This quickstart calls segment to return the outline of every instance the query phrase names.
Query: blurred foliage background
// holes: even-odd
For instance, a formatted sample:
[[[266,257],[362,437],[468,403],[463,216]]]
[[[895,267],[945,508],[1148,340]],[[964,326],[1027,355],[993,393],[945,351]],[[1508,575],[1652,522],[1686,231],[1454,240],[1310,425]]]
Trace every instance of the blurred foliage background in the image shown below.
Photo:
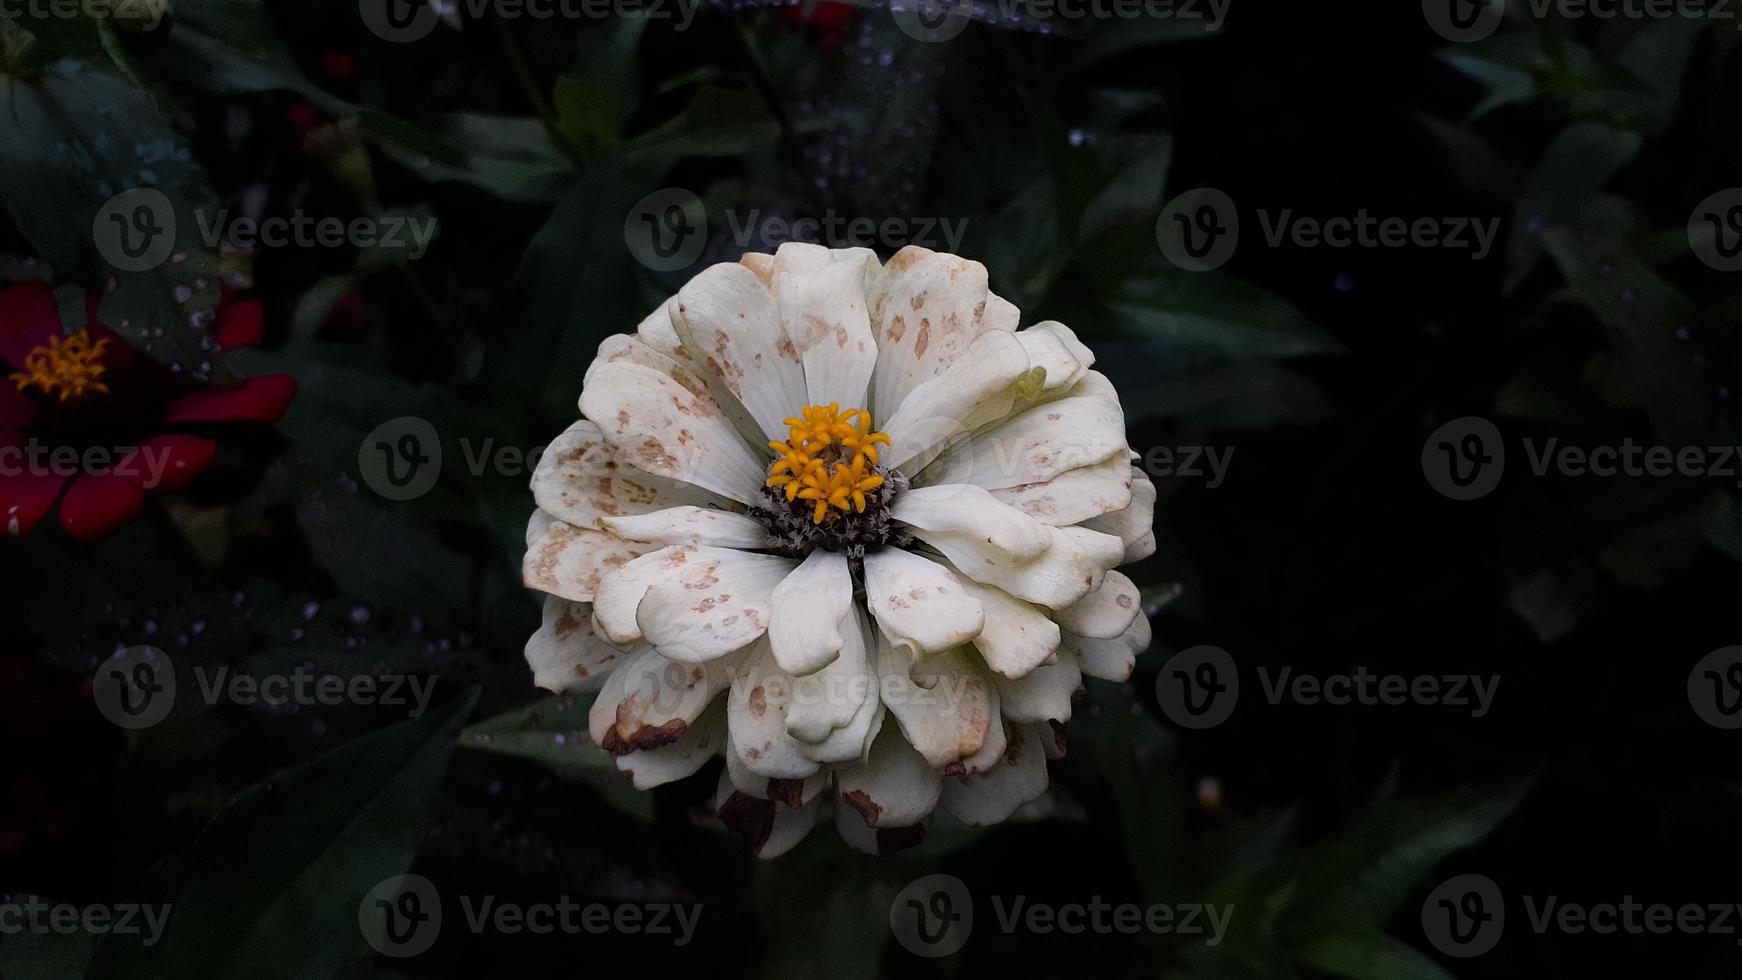
[[[89,936],[0,936],[0,976],[26,978],[676,975],[1048,975],[1407,978],[1571,975],[1618,964],[1675,976],[1736,976],[1738,947],[1724,935],[1540,935],[1515,925],[1489,955],[1454,961],[1424,939],[1419,908],[1432,885],[1458,872],[1487,873],[1509,894],[1700,903],[1742,900],[1736,735],[1704,724],[1686,701],[1689,665],[1734,638],[1742,517],[1734,479],[1536,478],[1517,464],[1485,499],[1448,501],[1422,478],[1423,441],[1448,419],[1483,414],[1508,436],[1595,444],[1736,445],[1740,282],[1693,254],[1689,212],[1742,175],[1742,104],[1735,21],[1692,17],[1590,19],[1516,9],[1483,41],[1449,44],[1416,7],[1237,2],[1214,31],[1199,17],[1053,20],[989,3],[948,43],[916,42],[881,5],[713,3],[671,14],[538,20],[459,8],[412,44],[384,40],[346,0],[171,0],[164,22],[17,13],[0,30],[0,275],[100,297],[100,316],[153,361],[219,379],[289,372],[300,391],[280,424],[251,422],[222,439],[212,468],[101,542],[75,541],[51,521],[0,548],[0,890],[79,903],[171,901],[176,913],[159,947]],[[1063,319],[1094,347],[1125,400],[1134,448],[1210,446],[1233,453],[1225,481],[1159,474],[1158,553],[1137,571],[1157,638],[1129,686],[1090,682],[1048,797],[1009,824],[979,833],[941,827],[916,850],[878,861],[850,853],[824,827],[788,857],[759,864],[705,815],[710,778],[635,795],[581,733],[584,705],[540,700],[520,655],[539,613],[518,578],[531,452],[563,430],[598,341],[633,326],[701,265],[772,247],[747,220],[832,216],[952,227],[1025,320]],[[406,961],[373,956],[354,924],[365,891],[411,868],[452,892],[525,901],[702,902],[701,932],[684,948],[632,936],[532,937],[445,932],[434,951]],[[168,722],[128,734],[100,718],[88,679],[113,650],[142,643],[164,648],[178,665],[352,676],[401,671],[437,679],[435,709],[269,709],[180,701]],[[1215,948],[1183,937],[1007,934],[983,925],[953,959],[917,960],[890,938],[889,901],[906,882],[940,870],[990,894],[1057,902],[1234,902],[1234,931]],[[1501,676],[1495,709],[1273,705],[1251,696],[1217,729],[1183,732],[1159,714],[1153,682],[1170,651],[1213,642],[1250,667]],[[169,271],[116,272],[86,234],[107,197],[134,185],[162,190],[179,214],[434,220],[428,252],[387,245],[226,250],[189,237]],[[1270,246],[1257,213],[1346,216],[1498,221],[1495,250]],[[1178,270],[1155,242],[1164,202],[1199,186],[1228,193],[1244,223],[1240,248],[1218,271]],[[365,434],[404,415],[434,426],[446,461],[435,488],[410,502],[383,499],[358,472]],[[707,234],[693,263],[659,272],[636,260],[632,220],[651,193],[694,194]],[[262,304],[263,343],[225,354],[190,331],[232,296]]]

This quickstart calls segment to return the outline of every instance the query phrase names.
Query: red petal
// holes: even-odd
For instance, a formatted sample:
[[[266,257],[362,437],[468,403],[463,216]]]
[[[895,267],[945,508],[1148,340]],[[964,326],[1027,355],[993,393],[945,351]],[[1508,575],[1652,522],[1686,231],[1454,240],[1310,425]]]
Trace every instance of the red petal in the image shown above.
[[[84,541],[95,541],[107,536],[137,516],[143,507],[143,476],[116,470],[83,474],[74,480],[61,505],[61,525],[71,536]]]
[[[258,301],[245,301],[224,305],[219,312],[216,337],[220,349],[227,350],[258,344],[262,339],[264,330],[263,309]]]
[[[53,505],[68,476],[30,467],[30,458],[26,453],[27,441],[22,435],[15,433],[0,433],[0,537],[21,537],[28,534]]]
[[[16,367],[22,367],[25,358],[32,349],[46,344],[49,338],[62,333],[59,309],[52,292],[46,284],[27,283],[0,290],[0,357]]]
[[[253,377],[236,386],[205,389],[186,396],[170,406],[165,417],[168,422],[225,421],[279,421],[296,391],[295,378],[287,373]]]
[[[159,493],[172,493],[181,490],[199,473],[211,465],[215,457],[217,446],[212,440],[181,434],[164,434],[145,441],[138,452],[128,454],[118,466],[121,470],[137,474],[146,490]]]
[[[0,377],[0,428],[25,428],[35,419],[36,405],[34,401],[17,389],[16,385],[7,378]]]

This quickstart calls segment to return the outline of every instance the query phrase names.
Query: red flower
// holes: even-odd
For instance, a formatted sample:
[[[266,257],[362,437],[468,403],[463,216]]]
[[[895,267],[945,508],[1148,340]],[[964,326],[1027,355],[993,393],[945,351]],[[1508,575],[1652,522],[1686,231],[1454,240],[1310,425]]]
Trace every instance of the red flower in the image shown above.
[[[818,46],[828,50],[840,45],[846,26],[853,15],[854,5],[826,0],[809,0],[801,4],[784,5],[777,8],[777,17],[790,27],[797,29],[808,28]]]
[[[96,319],[96,298],[87,300],[84,330],[65,332],[56,300],[47,285],[31,283],[0,290],[0,362],[11,367],[0,371],[0,537],[27,535],[60,499],[60,524],[73,537],[88,541],[103,538],[138,515],[146,492],[175,492],[213,462],[217,446],[211,439],[165,427],[231,421],[279,421],[295,392],[295,380],[288,374],[262,375],[224,386],[199,383],[166,370],[133,350],[122,338]],[[233,302],[221,307],[213,335],[220,350],[249,345],[261,340],[262,316],[258,302]]]
[[[327,81],[341,81],[349,79],[355,72],[355,55],[349,52],[335,49],[323,49],[321,56],[321,74]]]

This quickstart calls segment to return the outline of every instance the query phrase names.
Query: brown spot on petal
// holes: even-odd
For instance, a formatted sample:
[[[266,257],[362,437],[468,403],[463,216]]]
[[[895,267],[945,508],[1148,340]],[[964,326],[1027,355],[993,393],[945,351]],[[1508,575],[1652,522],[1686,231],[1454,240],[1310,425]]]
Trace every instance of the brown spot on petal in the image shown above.
[[[767,786],[767,793],[769,798],[793,807],[802,806],[803,780],[799,779],[769,779]]]
[[[612,755],[621,755],[639,749],[650,749],[670,744],[680,739],[687,729],[687,723],[681,719],[672,719],[658,726],[642,725],[625,738],[621,731],[623,725],[622,710],[630,704],[626,701],[619,709],[619,723],[607,731],[600,747]]]
[[[875,828],[882,812],[882,808],[877,804],[862,790],[851,790],[840,794],[840,800],[855,809],[861,816],[869,827]]]
[[[929,345],[930,337],[930,321],[926,318],[922,318],[914,349],[916,357],[923,357]]]
[[[726,825],[729,830],[743,838],[750,847],[759,852],[766,844],[772,833],[776,816],[775,803],[735,791],[716,809],[716,816]]]
[[[876,831],[877,850],[880,855],[890,854],[916,846],[924,841],[927,828],[923,825],[914,825],[909,827],[883,828]]]
[[[747,699],[747,707],[753,717],[760,719],[765,715],[767,708],[766,693],[764,687],[758,685],[752,689]]]

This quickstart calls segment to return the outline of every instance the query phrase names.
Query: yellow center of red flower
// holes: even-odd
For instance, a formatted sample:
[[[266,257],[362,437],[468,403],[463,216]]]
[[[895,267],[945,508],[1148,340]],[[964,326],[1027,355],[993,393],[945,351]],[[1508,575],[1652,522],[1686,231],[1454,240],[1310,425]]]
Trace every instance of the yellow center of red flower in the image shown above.
[[[771,466],[766,486],[783,488],[788,503],[801,499],[813,503],[813,523],[818,524],[851,511],[864,512],[867,504],[866,494],[879,488],[886,480],[877,470],[877,445],[890,443],[888,435],[873,431],[870,414],[862,409],[840,410],[838,404],[804,407],[801,416],[784,419],[789,428],[788,440],[768,443],[780,457]]]
[[[48,395],[56,395],[62,402],[81,397],[90,392],[108,393],[109,389],[101,379],[106,369],[101,360],[111,339],[105,338],[93,342],[88,331],[81,331],[70,336],[51,336],[47,344],[35,347],[26,355],[22,371],[11,374],[10,378],[21,392],[33,386]]]

